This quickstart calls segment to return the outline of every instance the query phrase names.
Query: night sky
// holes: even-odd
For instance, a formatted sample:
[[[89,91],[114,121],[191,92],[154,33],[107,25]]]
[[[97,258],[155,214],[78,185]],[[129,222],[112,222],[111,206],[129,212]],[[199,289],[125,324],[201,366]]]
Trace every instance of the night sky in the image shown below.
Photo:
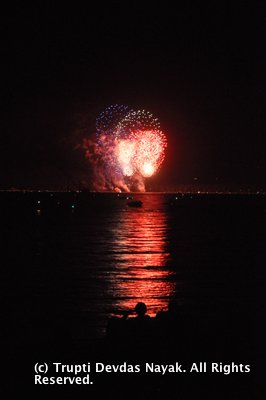
[[[185,2],[168,2],[121,2],[98,3],[92,7],[92,1],[83,6],[75,4],[58,6],[47,3],[37,6],[13,5],[1,11],[1,74],[2,88],[0,162],[0,188],[63,188],[67,185],[90,182],[91,171],[82,151],[77,148],[83,137],[94,137],[96,116],[107,106],[114,103],[126,104],[134,108],[145,108],[157,116],[168,139],[166,158],[161,170],[152,180],[156,188],[174,187],[180,184],[191,184],[196,181],[203,184],[265,185],[266,170],[265,111],[265,31],[266,15],[261,2],[220,1],[210,2]]]

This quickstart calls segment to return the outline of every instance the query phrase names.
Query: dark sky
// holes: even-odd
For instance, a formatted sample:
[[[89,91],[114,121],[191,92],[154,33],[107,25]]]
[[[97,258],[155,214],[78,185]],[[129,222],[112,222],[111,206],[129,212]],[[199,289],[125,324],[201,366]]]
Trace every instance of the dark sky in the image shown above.
[[[95,120],[99,112],[112,103],[123,103],[135,108],[145,108],[157,116],[168,139],[167,157],[156,179],[168,185],[192,183],[195,176],[200,183],[264,184],[266,167],[265,154],[265,31],[266,15],[261,2],[229,1],[197,2],[182,1],[174,3],[165,2],[111,2],[107,5],[102,2],[93,7],[91,1],[85,6],[75,5],[57,7],[49,3],[37,6],[13,5],[1,12],[1,37],[2,91],[0,159],[0,188],[21,187],[47,188],[63,187],[67,181],[77,182],[90,176],[89,168],[81,151],[74,149],[83,136],[93,135]]]

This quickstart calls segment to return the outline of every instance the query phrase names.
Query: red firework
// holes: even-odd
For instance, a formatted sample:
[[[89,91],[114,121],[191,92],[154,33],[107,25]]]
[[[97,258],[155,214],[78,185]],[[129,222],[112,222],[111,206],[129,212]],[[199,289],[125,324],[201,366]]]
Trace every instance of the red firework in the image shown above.
[[[130,134],[128,139],[119,141],[117,147],[117,159],[124,175],[131,176],[136,172],[140,173],[144,177],[150,177],[157,172],[164,159],[165,149],[167,144],[165,135],[160,130],[135,130]]]

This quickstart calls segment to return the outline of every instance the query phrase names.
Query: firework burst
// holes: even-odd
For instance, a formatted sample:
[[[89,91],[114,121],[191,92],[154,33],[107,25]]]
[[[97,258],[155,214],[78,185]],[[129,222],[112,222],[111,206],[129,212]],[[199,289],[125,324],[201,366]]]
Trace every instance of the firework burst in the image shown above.
[[[157,118],[154,118],[153,114],[147,111],[143,110],[130,110],[118,123],[116,128],[116,132],[117,137],[128,137],[128,135],[133,133],[137,130],[150,130],[148,129],[160,130],[160,124]]]
[[[132,141],[136,143],[135,148],[135,152],[133,160],[134,165],[137,171],[144,177],[150,177],[156,173],[159,169],[164,159],[165,150],[166,146],[166,140],[165,136],[161,131],[155,130],[137,130],[132,133]]]
[[[133,110],[126,106],[116,104],[108,107],[100,113],[96,120],[96,130],[98,166],[101,165],[101,171],[96,172],[102,176],[106,176],[105,181],[106,185],[101,189],[105,190],[143,190],[144,186],[144,179],[153,176],[159,169],[164,159],[167,142],[165,136],[161,130],[159,121],[150,112],[143,110]],[[96,181],[98,176],[95,176]],[[136,188],[136,181],[138,184]]]
[[[98,140],[101,140],[102,135],[113,135],[115,131],[117,126],[120,122],[127,114],[129,110],[129,108],[125,105],[120,105],[116,104],[108,107],[103,111],[100,113],[96,120],[96,135]]]

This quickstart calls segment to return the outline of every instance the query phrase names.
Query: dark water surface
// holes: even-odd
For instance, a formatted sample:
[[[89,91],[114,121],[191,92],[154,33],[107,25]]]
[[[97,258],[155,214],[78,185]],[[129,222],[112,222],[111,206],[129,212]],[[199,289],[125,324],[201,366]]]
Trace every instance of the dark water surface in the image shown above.
[[[208,341],[215,336],[220,340],[237,343],[239,338],[241,345],[238,349],[229,345],[232,356],[241,357],[245,363],[255,358],[257,332],[256,328],[263,307],[257,306],[264,301],[264,281],[266,202],[264,196],[248,195],[211,195],[133,194],[134,198],[143,201],[143,207],[135,208],[127,206],[128,199],[115,194],[55,193],[0,193],[1,215],[1,250],[3,257],[1,269],[1,286],[5,339],[11,357],[21,353],[21,349],[27,348],[30,355],[42,355],[42,349],[50,349],[51,354],[55,354],[61,342],[67,356],[69,347],[83,349],[104,338],[108,319],[114,315],[119,316],[125,310],[133,310],[136,303],[141,300],[146,303],[149,315],[153,317],[159,310],[166,309],[170,299],[175,299],[181,311],[191,310],[209,331]],[[215,343],[217,355],[217,342],[209,341],[209,348]]]

